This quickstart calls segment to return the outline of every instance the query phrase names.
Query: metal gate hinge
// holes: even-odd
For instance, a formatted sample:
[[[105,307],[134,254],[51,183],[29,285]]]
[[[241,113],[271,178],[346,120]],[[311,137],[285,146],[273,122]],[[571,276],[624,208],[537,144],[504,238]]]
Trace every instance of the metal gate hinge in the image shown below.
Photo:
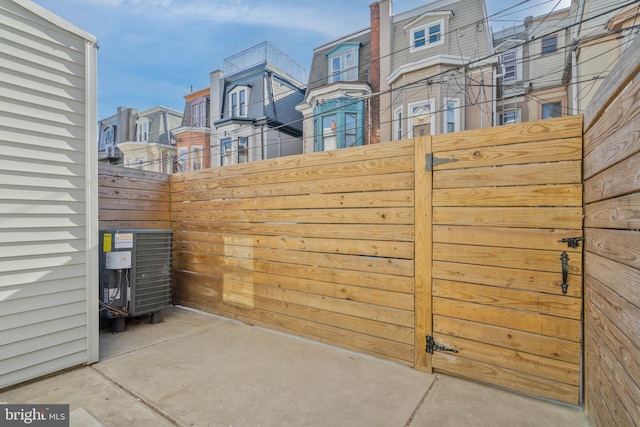
[[[425,170],[428,171],[432,171],[434,167],[444,164],[458,161],[458,159],[454,158],[439,158],[433,157],[433,153],[427,153],[425,156]]]
[[[443,345],[441,345],[435,342],[432,336],[427,335],[426,338],[426,352],[430,354],[432,354],[434,350],[445,351],[453,352],[454,353],[458,353],[458,350],[453,348],[447,347]]]

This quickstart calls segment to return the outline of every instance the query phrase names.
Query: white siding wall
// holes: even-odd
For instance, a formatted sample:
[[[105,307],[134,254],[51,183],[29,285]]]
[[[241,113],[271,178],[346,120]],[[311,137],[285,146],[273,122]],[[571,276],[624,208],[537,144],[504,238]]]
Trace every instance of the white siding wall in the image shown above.
[[[75,365],[94,362],[97,358],[97,301],[96,278],[97,196],[95,125],[95,39],[27,0],[0,0],[0,388]]]

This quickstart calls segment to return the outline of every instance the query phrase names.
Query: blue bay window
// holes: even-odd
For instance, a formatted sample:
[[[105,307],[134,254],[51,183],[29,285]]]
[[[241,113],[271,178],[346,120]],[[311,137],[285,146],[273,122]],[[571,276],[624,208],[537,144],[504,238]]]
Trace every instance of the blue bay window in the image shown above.
[[[347,98],[339,98],[323,102],[314,107],[314,151],[326,151],[341,148],[346,148],[364,144],[364,101],[359,101]]]

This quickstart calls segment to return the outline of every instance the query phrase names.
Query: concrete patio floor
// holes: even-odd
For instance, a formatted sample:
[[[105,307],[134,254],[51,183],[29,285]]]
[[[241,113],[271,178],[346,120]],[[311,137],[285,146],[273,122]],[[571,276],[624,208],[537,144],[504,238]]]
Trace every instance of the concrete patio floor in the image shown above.
[[[70,404],[72,426],[367,426],[590,426],[581,409],[520,395],[442,374],[426,374],[393,363],[180,307],[164,310],[164,322],[152,325],[142,321],[129,323],[127,331],[117,334],[103,332],[100,336],[100,363],[0,391],[0,403]]]

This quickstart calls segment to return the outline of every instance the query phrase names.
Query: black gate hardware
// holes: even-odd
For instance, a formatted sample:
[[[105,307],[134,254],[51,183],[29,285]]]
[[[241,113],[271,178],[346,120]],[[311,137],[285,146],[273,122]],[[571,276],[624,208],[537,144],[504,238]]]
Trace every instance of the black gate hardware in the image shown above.
[[[441,345],[435,342],[432,336],[427,335],[426,338],[426,352],[430,354],[432,354],[434,350],[445,351],[453,352],[454,353],[458,353],[458,350]]]
[[[435,166],[439,166],[439,165],[458,161],[458,159],[452,158],[435,158],[432,153],[427,153],[425,156],[426,165],[425,166],[425,170],[428,171],[432,171]]]
[[[562,291],[563,295],[566,295],[568,290],[568,282],[567,284],[569,266],[568,265],[569,257],[567,253],[568,252],[563,252],[560,258],[562,265],[562,278],[563,280],[561,286]]]
[[[584,241],[585,239],[581,237],[572,237],[570,238],[564,238],[558,241],[559,242],[567,243],[569,248],[577,248],[579,247],[579,243],[580,241]]]

